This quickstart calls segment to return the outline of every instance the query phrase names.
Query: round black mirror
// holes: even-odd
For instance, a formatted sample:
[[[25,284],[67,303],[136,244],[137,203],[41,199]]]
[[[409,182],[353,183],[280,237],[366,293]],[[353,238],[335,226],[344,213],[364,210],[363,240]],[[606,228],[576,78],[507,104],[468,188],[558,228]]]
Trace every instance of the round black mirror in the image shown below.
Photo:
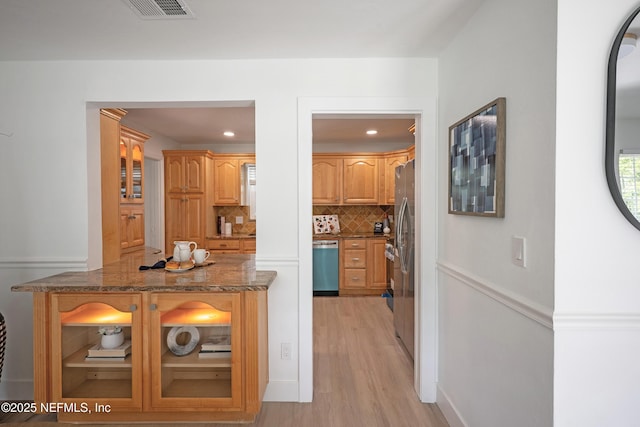
[[[636,228],[640,230],[640,50],[635,48],[637,37],[640,32],[640,8],[638,8],[627,19],[616,36],[609,56],[607,90],[605,152],[605,170],[609,188],[616,204],[622,213]]]

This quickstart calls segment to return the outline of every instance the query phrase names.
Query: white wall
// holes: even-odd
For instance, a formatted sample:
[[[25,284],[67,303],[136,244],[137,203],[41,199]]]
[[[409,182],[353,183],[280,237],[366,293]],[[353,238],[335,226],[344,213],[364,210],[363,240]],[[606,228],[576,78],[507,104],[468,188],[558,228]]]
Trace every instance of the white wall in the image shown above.
[[[278,270],[278,276],[269,293],[270,384],[267,398],[274,400],[298,400],[299,368],[298,293],[299,225],[297,107],[298,97],[433,97],[436,92],[437,61],[428,59],[337,59],[332,60],[169,61],[29,62],[0,62],[0,131],[14,134],[9,138],[0,136],[0,189],[4,198],[12,202],[0,204],[0,308],[9,320],[9,358],[2,377],[0,399],[30,398],[17,392],[16,381],[29,380],[31,361],[18,356],[32,352],[30,339],[19,339],[12,331],[20,331],[21,336],[30,337],[31,310],[26,307],[17,308],[16,301],[24,301],[27,295],[11,293],[9,287],[25,278],[31,279],[67,269],[99,266],[100,260],[99,175],[97,105],[126,106],[142,102],[202,102],[256,100],[256,157],[261,171],[257,201],[260,211],[257,227],[258,258],[260,267]],[[292,361],[281,361],[279,349],[282,342],[293,343]],[[165,75],[180,76],[180,84],[166,86]],[[47,266],[54,266],[47,270],[30,270]],[[91,106],[88,119],[87,102]]]
[[[614,0],[585,3],[577,0],[558,0],[558,61],[557,68],[556,201],[555,346],[554,420],[557,426],[634,426],[638,424],[637,404],[640,399],[640,290],[636,267],[640,258],[640,232],[627,222],[615,205],[607,187],[604,169],[604,149],[606,82],[607,61],[613,40],[626,18],[638,4],[637,0]]]
[[[456,37],[439,58],[439,138],[441,147],[448,147],[448,127],[497,97],[506,97],[506,162],[505,217],[501,219],[451,215],[447,213],[447,149],[441,149],[439,160],[439,290],[439,403],[453,426],[552,426],[553,396],[553,338],[551,314],[554,302],[554,193],[556,0],[488,0],[459,32]],[[526,237],[527,267],[523,268],[510,263],[511,236]]]

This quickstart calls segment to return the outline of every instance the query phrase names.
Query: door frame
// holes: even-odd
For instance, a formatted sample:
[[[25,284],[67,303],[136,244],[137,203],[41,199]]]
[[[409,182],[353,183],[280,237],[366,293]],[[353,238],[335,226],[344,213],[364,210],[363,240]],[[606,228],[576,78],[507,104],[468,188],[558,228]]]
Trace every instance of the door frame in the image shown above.
[[[298,149],[299,275],[299,402],[311,402],[313,398],[313,322],[312,247],[311,221],[312,213],[312,117],[319,114],[411,115],[416,117],[416,252],[415,274],[416,292],[416,311],[414,378],[414,388],[421,401],[431,403],[436,401],[437,359],[437,286],[436,277],[437,217],[437,102],[436,97],[360,98],[298,97]]]

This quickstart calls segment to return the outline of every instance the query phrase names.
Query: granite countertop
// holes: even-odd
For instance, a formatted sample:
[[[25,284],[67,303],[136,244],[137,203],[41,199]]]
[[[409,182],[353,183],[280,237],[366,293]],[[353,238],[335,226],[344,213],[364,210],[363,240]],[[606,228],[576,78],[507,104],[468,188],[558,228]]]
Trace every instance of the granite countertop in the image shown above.
[[[138,270],[141,265],[151,266],[163,258],[163,254],[158,250],[147,249],[123,256],[121,260],[99,269],[85,272],[68,272],[40,279],[19,285],[12,286],[11,290],[21,292],[128,292],[154,291],[175,292],[196,291],[217,292],[257,291],[267,290],[276,277],[276,272],[255,270],[255,255],[247,254],[214,254],[206,261],[210,264],[182,272],[170,272],[160,269]]]
[[[364,233],[349,233],[327,234],[314,234],[313,237],[314,240],[331,240],[342,239],[349,238],[347,239],[358,238],[384,238],[389,239],[393,236],[389,234],[375,234],[372,232]]]

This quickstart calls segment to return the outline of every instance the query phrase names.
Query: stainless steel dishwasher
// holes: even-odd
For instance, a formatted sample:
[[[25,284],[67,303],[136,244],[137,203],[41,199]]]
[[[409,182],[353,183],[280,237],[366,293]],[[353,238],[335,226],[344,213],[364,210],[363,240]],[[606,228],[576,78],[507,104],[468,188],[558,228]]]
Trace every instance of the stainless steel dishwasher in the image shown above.
[[[339,292],[339,242],[336,240],[317,240],[313,242],[313,296],[338,296]]]

